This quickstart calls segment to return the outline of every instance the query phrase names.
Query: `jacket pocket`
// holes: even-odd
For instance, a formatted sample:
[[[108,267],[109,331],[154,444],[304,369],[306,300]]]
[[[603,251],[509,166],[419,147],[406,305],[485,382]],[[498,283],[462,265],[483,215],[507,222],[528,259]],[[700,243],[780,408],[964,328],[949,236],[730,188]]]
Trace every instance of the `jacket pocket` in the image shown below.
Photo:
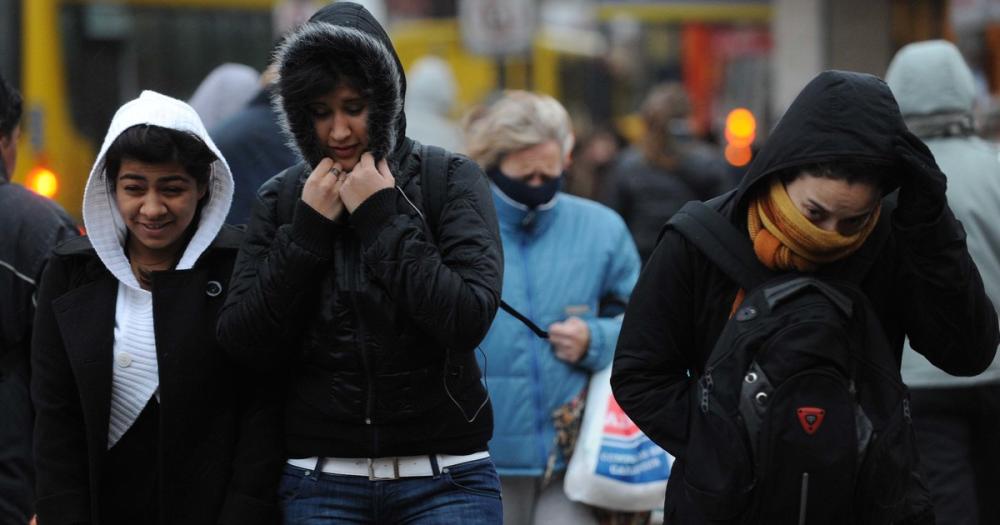
[[[910,471],[917,464],[914,432],[910,419],[909,399],[904,398],[885,426],[882,432],[874,437],[867,451],[859,472],[855,498],[858,511],[855,523],[878,525],[890,523],[905,513],[905,502],[907,490],[916,473]]]
[[[700,408],[693,411],[690,435],[685,460],[686,464],[684,482],[687,496],[709,520],[730,520],[742,514],[748,508],[755,485],[753,468],[746,435],[737,421],[738,415],[723,413],[717,403],[710,403],[710,392],[704,389],[704,381],[699,381],[696,391],[703,401]]]

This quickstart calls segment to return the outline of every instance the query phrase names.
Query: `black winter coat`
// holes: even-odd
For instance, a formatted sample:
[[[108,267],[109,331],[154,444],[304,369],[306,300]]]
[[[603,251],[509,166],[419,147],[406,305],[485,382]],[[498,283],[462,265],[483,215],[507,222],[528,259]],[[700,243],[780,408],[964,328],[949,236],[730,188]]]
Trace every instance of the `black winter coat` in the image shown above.
[[[488,331],[499,304],[502,275],[502,252],[492,195],[481,169],[473,162],[455,154],[446,165],[447,189],[435,239],[416,208],[423,207],[419,175],[424,148],[403,136],[402,72],[387,36],[368,13],[355,4],[334,3],[313,17],[329,24],[309,24],[287,40],[279,60],[305,67],[328,60],[359,60],[369,85],[368,146],[376,158],[386,157],[397,186],[372,195],[348,217],[346,212],[336,221],[327,220],[299,199],[304,181],[325,150],[317,141],[305,100],[280,99],[289,128],[306,162],[282,172],[263,186],[235,270],[233,288],[219,321],[219,335],[235,357],[261,369],[290,368],[286,407],[286,446],[289,457],[380,457],[437,453],[464,454],[485,450],[492,433],[492,415],[475,357],[475,348]],[[282,95],[295,89],[281,85]]]
[[[215,340],[215,328],[242,233],[226,225],[192,270],[153,273],[153,287],[156,345],[160,382],[159,465],[138,465],[134,468],[158,468],[160,524],[268,524],[276,522],[276,489],[283,459],[280,436],[280,404],[278,396],[255,376],[231,363]],[[32,398],[36,406],[35,449],[39,522],[46,525],[100,523],[100,489],[109,428],[115,312],[118,282],[108,271],[85,238],[78,238],[59,246],[45,271],[39,296],[32,352]]]
[[[34,312],[35,293],[45,264],[53,248],[65,239],[79,235],[70,217],[54,202],[38,195],[18,184],[7,182],[2,161],[0,164],[0,523],[26,523],[33,513],[33,483],[31,445],[33,414],[29,399],[28,362]]]
[[[667,522],[689,524],[706,523],[684,494],[684,470],[698,466],[684,464],[692,389],[730,313],[738,287],[676,231],[667,228],[632,294],[619,339],[612,377],[615,398],[643,432],[677,458],[668,487],[665,506]],[[984,291],[978,270],[968,254],[963,228],[946,205],[941,215],[927,224],[902,225],[892,216],[892,231],[862,284],[900,361],[904,337],[908,335],[914,348],[943,370],[956,375],[976,375],[990,364],[1000,339],[995,311]],[[842,72],[825,72],[807,86],[782,118],[738,188],[729,193],[720,210],[745,232],[748,196],[766,185],[758,185],[778,170],[815,162],[860,159],[884,166],[888,177],[905,178],[893,149],[893,139],[906,129],[887,85],[873,76]],[[854,255],[820,269],[820,276],[842,275],[853,261]],[[910,512],[926,511],[925,502],[914,501]]]

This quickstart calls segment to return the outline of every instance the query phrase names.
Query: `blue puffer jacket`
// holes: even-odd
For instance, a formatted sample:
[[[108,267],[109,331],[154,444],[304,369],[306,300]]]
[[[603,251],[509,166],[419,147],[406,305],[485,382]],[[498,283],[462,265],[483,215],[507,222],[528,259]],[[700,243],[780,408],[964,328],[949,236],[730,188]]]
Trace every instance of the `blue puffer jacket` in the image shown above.
[[[621,325],[621,316],[598,318],[601,303],[627,301],[639,273],[640,263],[634,243],[623,221],[616,213],[600,204],[562,193],[550,204],[531,212],[509,199],[494,187],[494,201],[499,219],[504,252],[503,299],[544,329],[554,323],[575,315],[587,323],[591,333],[590,346],[584,358],[576,366],[557,359],[549,343],[539,338],[507,312],[500,311],[481,346],[488,358],[480,366],[485,372],[493,404],[495,425],[490,450],[500,475],[541,476],[548,457],[555,446],[552,412],[578,395],[587,385],[591,373],[610,365]],[[565,469],[565,460],[559,455],[555,471]]]

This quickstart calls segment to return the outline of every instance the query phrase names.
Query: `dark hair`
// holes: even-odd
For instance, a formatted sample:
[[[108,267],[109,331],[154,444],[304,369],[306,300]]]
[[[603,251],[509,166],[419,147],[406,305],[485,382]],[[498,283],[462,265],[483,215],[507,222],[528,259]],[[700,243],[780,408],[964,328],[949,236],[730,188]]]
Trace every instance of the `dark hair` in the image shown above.
[[[193,177],[199,187],[207,187],[213,163],[218,158],[200,138],[192,133],[146,124],[140,124],[128,128],[118,136],[106,152],[104,167],[109,191],[114,194],[118,175],[123,159],[129,159],[154,164],[176,163],[181,165],[189,175]],[[201,202],[205,202],[209,194],[207,191]]]
[[[22,113],[22,99],[18,91],[9,84],[0,75],[0,136],[9,136],[20,121]]]
[[[879,189],[882,195],[889,193],[894,186],[895,177],[890,166],[860,161],[841,161],[800,165],[783,170],[778,173],[779,178],[786,185],[806,174],[817,177],[844,181],[850,184],[860,183],[867,184]]]
[[[343,57],[335,53],[329,53],[320,57],[309,57],[310,62],[306,64],[293,60],[286,61],[282,66],[280,72],[280,86],[281,96],[287,101],[293,101],[303,105],[336,89],[342,85],[346,85],[357,91],[362,98],[370,101],[372,93],[365,74],[355,57]]]

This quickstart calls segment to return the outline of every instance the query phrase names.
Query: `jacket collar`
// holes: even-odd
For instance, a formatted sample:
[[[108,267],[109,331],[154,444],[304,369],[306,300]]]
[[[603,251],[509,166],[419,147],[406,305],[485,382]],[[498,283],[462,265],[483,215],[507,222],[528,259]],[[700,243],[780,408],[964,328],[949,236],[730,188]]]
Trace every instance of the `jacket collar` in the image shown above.
[[[560,192],[549,202],[533,210],[529,210],[526,206],[511,199],[491,183],[491,189],[493,193],[494,203],[501,228],[533,233],[540,233],[546,230],[554,220],[560,208],[560,201],[566,197]]]

